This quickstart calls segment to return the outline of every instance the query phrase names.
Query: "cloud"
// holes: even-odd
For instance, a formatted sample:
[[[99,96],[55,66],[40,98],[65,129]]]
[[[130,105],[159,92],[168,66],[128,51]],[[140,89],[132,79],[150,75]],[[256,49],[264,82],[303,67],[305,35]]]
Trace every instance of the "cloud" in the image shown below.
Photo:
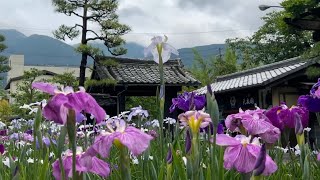
[[[129,25],[133,31],[123,37],[129,42],[136,42],[143,45],[147,45],[153,36],[165,34],[169,37],[169,42],[178,48],[218,43],[224,43],[225,39],[236,37],[244,37],[250,35],[262,25],[260,18],[267,13],[258,10],[258,5],[263,4],[278,5],[281,0],[246,0],[242,1],[236,0],[164,0],[119,0],[119,7],[118,11],[120,22]],[[72,25],[75,23],[82,23],[77,17],[68,17],[62,14],[55,13],[52,5],[51,0],[11,0],[9,1],[1,1],[0,4],[1,9],[0,16],[5,18],[0,19],[0,28],[7,28],[16,29],[28,35],[35,34],[40,34],[52,36],[52,31],[56,29],[62,24]],[[68,43],[78,43],[79,39],[72,41],[68,41]],[[96,30],[99,28],[90,24],[91,28]]]

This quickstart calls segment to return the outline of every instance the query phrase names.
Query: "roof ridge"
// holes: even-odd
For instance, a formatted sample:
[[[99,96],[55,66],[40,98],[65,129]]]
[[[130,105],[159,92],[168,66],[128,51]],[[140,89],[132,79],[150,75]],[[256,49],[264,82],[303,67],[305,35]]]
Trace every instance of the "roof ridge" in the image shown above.
[[[97,58],[99,62],[99,60],[110,59],[114,60],[121,65],[130,64],[148,65],[152,64],[153,65],[157,65],[157,63],[151,59],[133,58],[125,57],[121,57],[105,56],[101,56]],[[173,59],[169,59],[166,63],[165,61],[164,65],[170,65],[183,66],[182,61],[181,63],[181,58],[175,58]]]
[[[278,68],[279,66],[288,63],[288,64],[292,64],[302,61],[300,62],[305,62],[310,60],[314,60],[320,57],[317,57],[309,59],[305,59],[300,56],[296,57],[295,57],[281,61],[276,62],[274,63],[268,64],[258,67],[257,67],[250,69],[225,75],[217,77],[216,82],[218,82],[234,78],[240,76],[244,75],[248,75],[265,70],[270,70]]]

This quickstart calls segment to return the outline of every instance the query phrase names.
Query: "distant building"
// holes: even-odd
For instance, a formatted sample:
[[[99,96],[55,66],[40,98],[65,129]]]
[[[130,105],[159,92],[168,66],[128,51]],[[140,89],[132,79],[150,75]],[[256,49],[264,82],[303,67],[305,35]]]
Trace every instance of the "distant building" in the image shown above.
[[[24,63],[24,55],[11,55],[9,58],[9,62],[8,62],[11,69],[7,74],[7,82],[5,87],[5,91],[6,90],[10,93],[16,92],[17,88],[17,87],[21,82],[24,71],[28,71],[32,69],[33,68],[44,71],[44,74],[39,77],[35,80],[48,79],[52,78],[54,75],[58,74],[62,74],[65,72],[73,72],[75,77],[79,77],[79,72],[80,70],[78,66],[67,66],[69,65],[64,66],[42,65],[28,65]],[[91,69],[86,68],[86,77],[90,77],[92,73]],[[11,97],[9,100],[10,104],[11,103],[15,100]]]

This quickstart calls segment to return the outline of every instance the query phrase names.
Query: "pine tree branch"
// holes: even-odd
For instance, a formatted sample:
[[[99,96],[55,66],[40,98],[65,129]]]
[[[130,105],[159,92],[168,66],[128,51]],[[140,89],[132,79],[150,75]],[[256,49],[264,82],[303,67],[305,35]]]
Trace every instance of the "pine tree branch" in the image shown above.
[[[84,7],[84,3],[83,2],[81,3],[80,4],[78,0],[67,0],[68,2],[73,4],[79,7]]]
[[[99,36],[100,37],[88,38],[85,40],[89,41],[100,40],[104,40],[104,38]]]
[[[87,30],[87,32],[89,32],[93,33],[96,37],[100,37],[95,31],[91,30]]]

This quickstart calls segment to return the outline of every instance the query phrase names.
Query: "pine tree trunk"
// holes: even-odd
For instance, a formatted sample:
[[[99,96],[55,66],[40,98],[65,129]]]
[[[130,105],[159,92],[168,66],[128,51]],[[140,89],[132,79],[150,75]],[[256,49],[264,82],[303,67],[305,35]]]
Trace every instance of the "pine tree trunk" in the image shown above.
[[[83,10],[83,14],[82,23],[83,27],[82,28],[82,34],[81,43],[82,45],[86,45],[87,43],[87,36],[86,38],[87,32],[87,5],[86,7],[87,1],[85,1],[85,4]],[[87,54],[83,52],[82,55],[80,67],[79,84],[79,86],[84,86],[85,81],[85,77],[87,61]]]

